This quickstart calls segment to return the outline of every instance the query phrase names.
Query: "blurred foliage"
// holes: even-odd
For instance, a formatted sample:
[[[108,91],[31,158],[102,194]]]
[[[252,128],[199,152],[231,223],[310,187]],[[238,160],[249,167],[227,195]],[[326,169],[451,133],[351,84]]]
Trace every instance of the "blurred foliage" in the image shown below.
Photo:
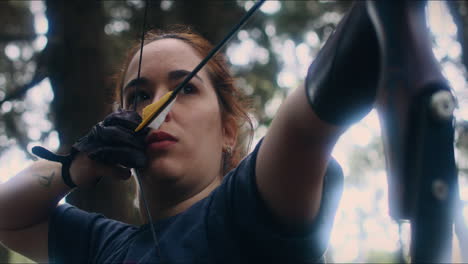
[[[277,75],[284,63],[273,49],[274,45],[289,39],[293,40],[296,46],[305,41],[305,34],[309,31],[315,31],[321,44],[327,38],[340,18],[342,13],[349,5],[349,1],[284,1],[280,12],[269,14],[258,12],[243,29],[254,42],[269,53],[267,62],[252,61],[246,65],[239,66],[233,65],[233,71],[239,82],[251,97],[254,104],[255,116],[260,125],[269,125],[273,116],[265,114],[264,106],[277,92],[283,98],[287,93],[287,89],[280,89],[277,81]],[[47,56],[47,48],[39,50],[35,48],[38,36],[34,30],[34,16],[30,9],[31,1],[1,1],[0,18],[0,50],[5,50],[7,45],[18,48],[19,55],[13,58],[7,56],[5,52],[0,53],[0,108],[5,97],[12,98],[1,108],[0,136],[0,152],[15,144],[28,153],[27,147],[31,139],[28,135],[28,126],[22,117],[26,109],[21,101],[26,91],[25,87],[31,82],[35,73],[41,69],[37,65],[41,52]],[[248,1],[180,1],[150,1],[145,29],[166,28],[173,24],[189,24],[213,43],[219,42],[245,12]],[[107,77],[109,84],[113,81],[112,76],[121,66],[129,47],[138,43],[143,24],[144,1],[101,1],[106,16],[105,23],[104,53],[97,60],[105,60]],[[266,26],[274,27],[274,35],[266,33]],[[42,131],[40,140],[45,139],[50,131]],[[239,36],[231,41],[232,45],[240,42]],[[49,113],[48,118],[52,118],[52,122],[61,122],[53,119],[54,113]],[[310,47],[315,54],[320,46]],[[49,40],[48,46],[52,45],[54,40]],[[43,63],[46,69],[41,71],[47,72],[47,64]],[[63,99],[55,98],[56,102]],[[215,27],[212,21],[216,21]],[[47,62],[48,58],[42,60]]]
[[[376,251],[370,251],[369,253],[368,251],[367,257],[365,261],[367,263],[399,263],[395,256],[396,256],[397,253],[392,252]]]
[[[14,252],[12,252],[9,261],[10,264],[18,263],[19,264],[35,263],[37,263],[21,255]]]
[[[21,56],[13,60],[7,57],[5,52],[0,52],[0,102],[9,95],[13,95],[23,86],[29,82],[34,71],[35,63],[34,54],[32,46],[32,42],[36,36],[33,24],[33,16],[29,9],[29,3],[25,1],[0,1],[0,51],[12,50],[20,52]],[[19,129],[25,126],[20,118],[21,113],[24,111],[24,106],[21,101],[17,101],[13,100],[3,107],[3,111],[0,111],[0,153],[13,144],[18,144],[25,149],[29,140],[26,135],[26,131]],[[5,109],[12,109],[6,112]]]
[[[350,171],[346,179],[346,184],[358,186],[366,184],[366,178],[362,176],[369,171],[377,171],[385,167],[385,158],[383,154],[383,145],[380,138],[374,137],[368,145],[364,146],[353,146],[352,154],[350,158]]]

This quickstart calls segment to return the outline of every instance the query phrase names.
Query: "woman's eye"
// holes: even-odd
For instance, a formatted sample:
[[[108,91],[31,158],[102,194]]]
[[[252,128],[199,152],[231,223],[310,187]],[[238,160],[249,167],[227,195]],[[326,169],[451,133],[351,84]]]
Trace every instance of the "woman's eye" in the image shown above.
[[[191,84],[187,84],[187,86],[186,84],[182,90],[183,93],[186,94],[190,94],[194,92],[195,92],[195,87]]]
[[[135,92],[134,92],[128,96],[127,103],[129,106],[133,106],[133,105],[135,102],[138,106],[138,102],[139,103],[146,100],[150,99],[150,96],[145,92],[140,90]]]

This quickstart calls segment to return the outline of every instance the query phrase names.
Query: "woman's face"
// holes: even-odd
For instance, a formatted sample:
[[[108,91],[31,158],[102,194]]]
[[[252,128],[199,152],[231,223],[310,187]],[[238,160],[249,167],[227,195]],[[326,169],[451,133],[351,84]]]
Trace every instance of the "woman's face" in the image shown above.
[[[147,138],[147,143],[148,166],[142,172],[144,180],[149,182],[158,183],[169,181],[191,188],[195,186],[205,186],[215,180],[219,179],[223,145],[232,145],[232,140],[226,134],[222,127],[220,108],[215,91],[205,66],[179,94],[174,104],[162,125],[158,130],[152,129]],[[123,93],[125,108],[132,108],[133,100],[135,96],[135,87],[138,87],[136,95],[138,99],[137,110],[141,114],[143,107],[158,100],[169,91],[173,90],[198,64],[202,59],[192,47],[181,40],[173,39],[163,39],[144,45],[140,79],[137,80],[139,53],[135,54],[129,66],[125,76]]]

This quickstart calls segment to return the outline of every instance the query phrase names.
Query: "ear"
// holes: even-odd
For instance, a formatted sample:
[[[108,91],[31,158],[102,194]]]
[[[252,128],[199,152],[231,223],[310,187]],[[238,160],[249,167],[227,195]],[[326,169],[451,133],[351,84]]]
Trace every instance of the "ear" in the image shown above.
[[[231,117],[230,119],[225,121],[223,125],[223,146],[231,146],[233,149],[237,141],[238,132],[238,128],[236,122]]]

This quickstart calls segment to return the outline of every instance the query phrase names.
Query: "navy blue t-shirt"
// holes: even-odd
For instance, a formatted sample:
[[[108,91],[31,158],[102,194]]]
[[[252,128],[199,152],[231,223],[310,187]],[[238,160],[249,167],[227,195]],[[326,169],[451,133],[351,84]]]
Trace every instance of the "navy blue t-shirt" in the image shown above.
[[[333,159],[329,164],[325,178],[320,210],[314,222],[298,231],[287,230],[280,224],[274,221],[274,218],[259,195],[255,181],[255,162],[259,146],[240,163],[238,167],[227,174],[221,185],[207,197],[201,200],[182,213],[154,223],[158,238],[159,250],[156,250],[149,225],[135,226],[106,218],[99,214],[89,213],[67,204],[58,206],[50,220],[49,229],[49,258],[51,263],[218,263],[309,263],[322,262],[327,245],[337,206],[341,196],[343,185],[343,175],[340,167]]]

